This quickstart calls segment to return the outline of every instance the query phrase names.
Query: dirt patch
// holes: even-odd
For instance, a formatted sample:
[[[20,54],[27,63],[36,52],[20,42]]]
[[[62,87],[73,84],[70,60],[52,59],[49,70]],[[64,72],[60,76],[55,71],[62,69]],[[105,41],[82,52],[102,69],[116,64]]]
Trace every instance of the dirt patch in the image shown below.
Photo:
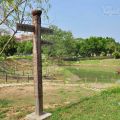
[[[93,91],[98,91],[105,90],[105,89],[117,86],[119,86],[119,84],[105,83],[87,83],[85,84],[81,84],[81,87],[88,89],[95,90]]]
[[[60,106],[64,106],[69,104],[72,103],[78,102],[80,99],[81,98],[91,96],[95,94],[93,93],[97,93],[95,89],[103,90],[101,89],[106,88],[113,86],[112,85],[104,84],[94,84],[96,83],[90,84],[66,84],[60,83],[44,82],[43,86],[44,96],[44,109],[54,109]],[[10,107],[5,108],[1,108],[1,111],[5,111],[3,110],[6,109],[9,111],[6,114],[6,119],[9,120],[13,120],[11,119],[18,120],[24,120],[24,117],[28,114],[34,112],[35,108],[35,101],[34,92],[34,88],[33,84],[29,85],[25,84],[27,85],[16,86],[2,87],[0,89],[0,99],[10,100],[12,101],[10,105]]]

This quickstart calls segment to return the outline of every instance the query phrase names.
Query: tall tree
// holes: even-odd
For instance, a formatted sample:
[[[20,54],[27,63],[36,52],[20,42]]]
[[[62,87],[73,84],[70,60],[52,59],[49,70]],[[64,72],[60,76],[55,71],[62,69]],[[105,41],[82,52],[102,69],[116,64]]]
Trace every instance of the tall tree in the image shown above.
[[[71,32],[62,30],[60,29],[56,26],[50,26],[50,29],[51,27],[54,31],[54,34],[49,36],[43,36],[43,38],[50,40],[52,40],[53,44],[54,42],[53,46],[50,47],[50,49],[47,54],[51,55],[49,56],[54,56],[59,58],[67,56],[68,58],[68,56],[72,56],[74,55],[75,47],[75,42],[73,36]],[[44,49],[46,49],[45,47]]]

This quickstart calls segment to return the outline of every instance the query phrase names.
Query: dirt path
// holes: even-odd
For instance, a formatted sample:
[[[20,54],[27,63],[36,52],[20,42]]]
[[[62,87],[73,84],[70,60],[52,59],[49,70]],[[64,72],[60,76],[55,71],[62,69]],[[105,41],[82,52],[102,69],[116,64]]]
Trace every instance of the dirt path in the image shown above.
[[[33,83],[12,83],[10,84],[0,84],[0,88],[9,87],[21,86],[25,86],[28,85],[26,86],[33,85]]]
[[[73,87],[78,86],[82,88],[89,89],[95,91],[99,91],[103,90],[107,88],[118,86],[120,86],[119,84],[107,83],[87,83],[77,84],[63,83],[58,83],[60,82],[56,83],[48,81],[44,81],[43,85],[46,86],[50,86],[48,85],[55,86],[70,86],[68,87],[72,86],[70,87],[75,86]],[[31,82],[32,83],[18,83],[4,84],[0,84],[0,88],[9,87],[25,86],[31,86],[35,85]]]
[[[104,90],[108,88],[119,86],[120,86],[119,84],[107,83],[87,83],[79,85],[83,88],[88,89],[95,91],[100,91]]]

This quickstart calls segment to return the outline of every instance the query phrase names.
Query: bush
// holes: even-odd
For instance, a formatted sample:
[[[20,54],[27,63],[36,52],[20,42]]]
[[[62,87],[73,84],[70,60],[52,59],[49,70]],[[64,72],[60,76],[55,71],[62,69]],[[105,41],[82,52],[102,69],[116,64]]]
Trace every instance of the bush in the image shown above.
[[[2,56],[6,58],[7,56],[11,56],[15,54],[17,51],[17,43],[15,39],[16,38],[13,38],[10,43],[6,46],[2,54]],[[10,35],[3,35],[5,36],[0,36],[0,51],[2,51],[4,46],[8,41],[11,37]]]
[[[106,56],[106,53],[104,52],[102,52],[100,56]]]
[[[120,53],[117,51],[113,53],[113,55],[115,59],[119,59],[120,57]]]

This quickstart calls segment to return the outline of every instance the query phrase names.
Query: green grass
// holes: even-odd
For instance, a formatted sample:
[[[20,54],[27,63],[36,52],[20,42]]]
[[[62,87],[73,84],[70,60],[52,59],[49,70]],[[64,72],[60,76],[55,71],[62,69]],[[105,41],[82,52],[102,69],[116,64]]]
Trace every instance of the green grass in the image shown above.
[[[95,96],[84,98],[82,99],[78,102],[65,107],[59,108],[54,111],[50,120],[120,120],[120,88],[116,88],[108,90],[102,92],[102,93]]]
[[[95,68],[93,67],[85,69],[86,68],[78,67],[80,68],[72,67],[66,67],[65,69],[72,73],[80,78],[80,82],[85,82],[83,81],[90,82],[99,82],[108,83],[112,83],[117,81],[120,80],[120,75],[117,74],[113,71],[109,70],[107,71],[103,69],[102,71],[102,69],[100,70],[99,68]]]
[[[30,100],[28,97],[26,102],[25,100],[24,102],[24,99],[22,104],[18,104],[21,103],[15,100],[9,100],[9,98],[7,99],[0,99],[0,120],[16,120],[21,119],[21,118],[26,116],[26,115],[31,113],[31,111],[32,110],[28,109],[29,106],[28,98],[30,102]],[[31,104],[30,109],[32,106]]]
[[[30,87],[24,86],[20,86],[22,87],[11,88],[13,87],[7,88],[2,88],[0,94],[0,120],[23,120],[23,117],[24,119],[26,115],[35,111],[35,103],[34,94],[34,90],[33,86],[28,86]],[[96,92],[92,90],[87,90],[89,89],[82,88],[78,85],[79,86],[73,86],[64,85],[64,84],[59,86],[59,83],[58,86],[52,85],[49,82],[49,86],[46,86],[48,87],[44,89],[44,107],[46,112],[50,109],[52,110],[60,106],[63,106],[74,102],[78,102],[81,98],[85,98],[87,96],[92,96],[96,94]],[[7,93],[6,93],[3,91],[7,89]],[[72,87],[72,90],[71,88]],[[6,94],[3,94],[4,93]]]
[[[74,62],[63,62],[63,64],[62,66],[58,66],[57,71],[55,68],[54,70],[54,65],[51,64],[50,61],[46,63],[47,62],[43,61],[43,76],[45,76],[47,72],[45,71],[49,71],[49,76],[51,76],[57,79],[58,80],[62,80],[65,82],[70,80],[71,79],[76,81],[76,78],[73,78],[76,76],[81,80],[77,82],[100,82],[109,83],[120,82],[120,75],[117,75],[116,71],[119,69],[120,69],[120,62],[119,60],[111,59],[107,59],[103,60],[85,60]],[[31,57],[33,56],[15,56],[7,58],[7,60],[0,62],[0,71],[1,76],[3,73],[2,71],[4,70],[9,74],[14,76],[14,71],[17,76],[19,75],[22,76],[24,71],[26,76],[31,75],[32,75],[32,61]],[[47,69],[51,66],[53,66],[49,69]],[[5,77],[4,75],[4,77],[3,80]],[[2,81],[1,82],[2,84]]]
[[[0,99],[0,120],[4,119],[6,117],[6,113],[10,110],[8,109],[11,105],[12,101],[4,99]]]
[[[65,62],[67,61],[63,62],[65,65],[97,65],[100,66],[98,65],[102,66],[107,65],[108,66],[112,65],[113,67],[113,65],[118,66],[120,66],[120,59],[107,59],[101,60],[97,59],[99,60],[83,60],[77,61],[73,61]]]
[[[120,69],[120,60],[112,59],[107,59],[103,60],[85,60],[74,62],[73,61],[71,65],[71,62],[65,62],[63,66],[62,67],[61,71],[60,71],[63,77],[64,81],[72,80],[70,81],[74,82],[90,82],[88,83],[92,82],[109,83],[115,83],[115,82],[119,83],[120,81],[120,75],[118,75],[116,71],[119,69]]]
[[[11,101],[9,100],[3,99],[1,100],[0,98],[0,108],[7,107],[11,104]]]

